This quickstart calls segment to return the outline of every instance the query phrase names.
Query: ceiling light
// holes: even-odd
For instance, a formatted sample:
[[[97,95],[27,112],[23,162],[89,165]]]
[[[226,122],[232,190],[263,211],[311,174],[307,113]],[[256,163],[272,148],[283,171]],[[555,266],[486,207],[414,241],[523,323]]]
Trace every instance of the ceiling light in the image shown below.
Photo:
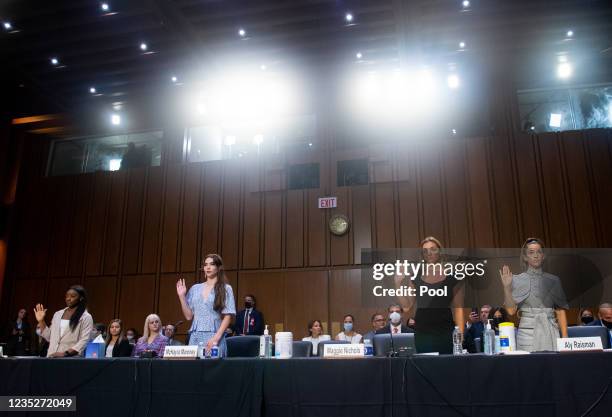
[[[466,46],[465,41],[464,43],[463,41],[459,43],[459,47],[460,49],[464,49]]]
[[[102,11],[106,12],[110,10],[109,4],[107,3],[101,3],[101,5],[100,6]]]
[[[558,113],[551,113],[550,116],[549,125],[550,127],[559,128],[561,127],[562,115]]]
[[[456,135],[457,134],[457,130],[456,129],[452,129],[451,131],[452,135]]]
[[[568,30],[566,34],[567,37],[569,38],[573,37],[574,33],[572,30]]]
[[[558,58],[559,62],[563,63],[567,62],[567,56],[563,55],[560,55]]]
[[[456,89],[459,87],[460,83],[459,77],[457,75],[453,74],[452,74],[447,77],[447,81],[448,87],[452,89]]]
[[[179,80],[178,79],[176,76],[172,76],[171,79],[172,82],[175,83]]]
[[[268,68],[267,67],[265,64],[262,64],[260,67],[261,70],[264,71]]]
[[[363,56],[361,52],[357,52],[356,54],[356,58],[358,59],[362,59]]]
[[[349,23],[351,23],[353,20],[353,15],[351,13],[347,13],[345,16],[345,20]]]
[[[90,87],[89,91],[90,91],[91,94],[95,94],[97,91],[95,87]]]
[[[121,119],[120,115],[116,114],[112,114],[111,117],[111,121],[112,125],[116,125],[116,126],[121,124]]]
[[[50,61],[52,65],[57,65],[59,64],[59,60],[58,59],[54,57],[53,59],[52,57]]]
[[[572,74],[573,70],[572,71],[572,67],[568,62],[564,62],[564,63],[559,64],[557,68],[557,74],[559,78],[565,79],[569,78]]]
[[[146,51],[148,49],[148,45],[146,43],[142,43],[140,44],[140,48],[142,51]]]
[[[470,5],[470,1],[466,0],[464,0],[462,3],[463,8],[468,8]]]
[[[244,29],[240,28],[238,32],[239,36],[244,37],[246,36],[246,31]]]
[[[12,28],[12,26],[10,22],[4,22],[4,24],[3,25],[6,30],[11,30]]]
[[[122,159],[110,159],[109,162],[109,171],[116,171],[120,170],[121,166]]]

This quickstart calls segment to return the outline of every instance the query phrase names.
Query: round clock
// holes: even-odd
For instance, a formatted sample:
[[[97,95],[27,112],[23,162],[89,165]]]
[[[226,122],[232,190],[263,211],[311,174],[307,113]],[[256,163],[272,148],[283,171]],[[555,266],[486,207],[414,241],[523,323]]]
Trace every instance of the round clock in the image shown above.
[[[340,214],[335,214],[330,218],[329,223],[329,229],[332,234],[339,236],[344,235],[348,231],[350,222],[348,218],[344,215]]]

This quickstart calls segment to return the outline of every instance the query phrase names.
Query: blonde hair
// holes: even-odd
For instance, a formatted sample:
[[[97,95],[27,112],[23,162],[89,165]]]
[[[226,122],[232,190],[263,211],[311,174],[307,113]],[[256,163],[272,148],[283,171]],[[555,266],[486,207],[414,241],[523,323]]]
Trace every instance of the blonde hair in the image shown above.
[[[430,242],[431,242],[437,245],[439,249],[443,249],[443,247],[440,241],[436,238],[432,236],[427,236],[429,237],[425,237],[420,243],[421,248],[425,243]]]
[[[147,316],[145,320],[143,332],[143,337],[142,335],[141,340],[145,341],[148,340],[149,334],[149,323],[152,319],[156,319],[159,321],[160,325],[160,330],[162,327],[162,323],[160,318],[157,314],[153,313]]]

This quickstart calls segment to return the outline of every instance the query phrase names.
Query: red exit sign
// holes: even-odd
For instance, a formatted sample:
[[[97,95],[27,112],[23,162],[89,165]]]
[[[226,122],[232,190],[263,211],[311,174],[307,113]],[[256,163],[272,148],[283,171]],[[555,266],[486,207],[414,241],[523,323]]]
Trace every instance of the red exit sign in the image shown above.
[[[337,197],[326,197],[324,198],[319,198],[318,201],[318,208],[322,209],[331,208],[336,208],[337,206]]]

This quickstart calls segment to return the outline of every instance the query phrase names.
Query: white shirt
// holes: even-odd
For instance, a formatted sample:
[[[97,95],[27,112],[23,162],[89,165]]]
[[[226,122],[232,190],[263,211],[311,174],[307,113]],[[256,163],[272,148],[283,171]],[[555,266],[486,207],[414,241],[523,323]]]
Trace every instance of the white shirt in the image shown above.
[[[319,342],[332,340],[330,339],[332,338],[328,335],[320,335],[318,338],[308,337],[303,338],[302,340],[311,342],[313,346],[313,355],[317,355],[318,351],[318,346]]]
[[[345,332],[340,332],[336,337],[337,340],[344,341],[348,341],[349,343],[353,343],[355,344],[360,343],[361,340],[363,336],[357,333],[354,333],[354,335],[350,337],[346,336]]]
[[[392,324],[390,326],[390,332],[394,334],[398,334],[402,332],[401,323],[396,326]],[[397,329],[397,332],[394,331],[394,329]]]
[[[113,357],[112,354],[114,346],[114,344],[109,343],[109,344],[106,349],[106,353],[105,357],[109,358],[112,357]]]
[[[70,320],[66,319],[61,319],[60,326],[60,337],[64,336],[65,332],[68,330],[70,322]]]

